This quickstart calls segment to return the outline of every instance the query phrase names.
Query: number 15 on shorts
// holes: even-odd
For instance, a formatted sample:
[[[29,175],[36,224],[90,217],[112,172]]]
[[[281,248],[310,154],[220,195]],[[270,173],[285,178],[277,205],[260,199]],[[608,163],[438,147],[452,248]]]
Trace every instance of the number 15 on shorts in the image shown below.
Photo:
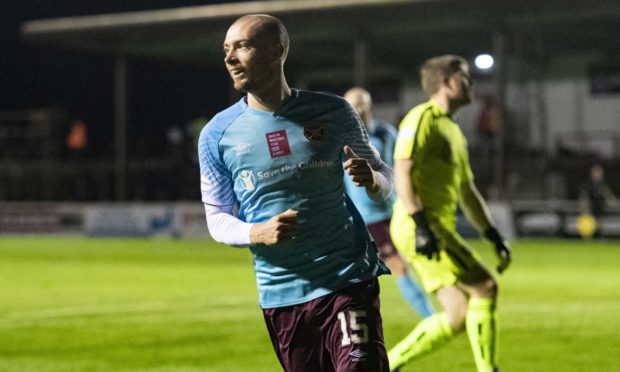
[[[346,346],[352,344],[363,344],[368,342],[368,326],[361,319],[366,316],[366,311],[358,310],[359,311],[353,310],[347,312],[348,314],[348,323],[347,321],[347,317],[344,312],[339,312],[337,316],[340,322],[342,337],[342,346]]]

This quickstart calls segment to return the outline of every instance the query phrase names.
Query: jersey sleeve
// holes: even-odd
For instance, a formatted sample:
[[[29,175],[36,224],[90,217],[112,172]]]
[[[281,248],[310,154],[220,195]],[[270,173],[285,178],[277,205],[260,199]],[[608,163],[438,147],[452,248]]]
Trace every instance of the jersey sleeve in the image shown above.
[[[210,128],[210,126],[218,126],[212,120],[202,131],[199,138],[198,151],[200,167],[200,179],[202,199],[203,203],[215,206],[229,206],[235,203],[231,174],[222,162],[219,152],[219,141],[222,135],[221,131],[215,130],[218,128]]]
[[[212,238],[218,242],[230,245],[234,247],[245,247],[250,245],[250,236],[252,224],[243,222],[234,216],[234,206],[224,206],[222,207],[204,204],[208,229]]]
[[[379,186],[379,191],[373,194],[368,195],[374,200],[387,200],[392,192],[393,176],[393,170],[385,164],[382,160],[379,153],[369,140],[368,134],[365,126],[352,107],[347,102],[346,106],[346,112],[344,120],[345,124],[344,132],[344,144],[349,146],[359,157],[365,158],[376,173]]]
[[[250,233],[251,225],[238,219],[235,212],[236,202],[231,174],[221,159],[219,148],[219,142],[226,127],[226,122],[218,121],[216,116],[200,133],[198,149],[200,168],[200,177],[202,201],[204,202],[208,229],[211,236],[216,241],[238,247],[248,246],[250,242]]]
[[[432,119],[432,113],[428,110],[422,111],[414,110],[405,116],[399,127],[398,135],[396,141],[394,153],[394,160],[408,160],[413,158],[414,152],[418,151],[424,148],[427,139],[430,132],[430,126]]]
[[[346,124],[343,132],[344,134],[344,144],[348,145],[359,156],[368,160],[370,164],[374,168],[373,164],[377,164],[381,161],[380,154],[370,141],[366,128],[361,120],[350,105],[347,104],[344,120],[343,120]]]

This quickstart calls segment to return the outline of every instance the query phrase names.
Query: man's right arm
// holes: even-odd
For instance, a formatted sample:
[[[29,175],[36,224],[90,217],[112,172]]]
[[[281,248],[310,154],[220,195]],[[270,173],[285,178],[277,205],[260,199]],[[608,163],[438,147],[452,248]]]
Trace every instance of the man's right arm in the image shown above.
[[[413,169],[413,160],[409,159],[396,159],[394,163],[394,172],[395,188],[398,196],[409,214],[412,215],[417,212],[422,210],[422,204],[420,198],[415,192],[411,176]]]
[[[204,205],[209,232],[213,239],[219,242],[233,246],[244,247],[254,244],[263,244],[270,245],[293,237],[296,232],[296,212],[287,211],[275,216],[268,220],[260,223],[250,223],[240,220],[235,212],[234,207],[237,203],[230,171],[220,159],[219,148],[219,141],[222,135],[221,123],[214,118],[202,131],[199,138],[198,152],[200,167],[200,184],[202,199]]]
[[[429,259],[435,258],[439,259],[439,248],[437,240],[429,225],[423,210],[423,206],[420,197],[416,194],[414,185],[412,179],[412,174],[414,163],[412,159],[396,159],[394,164],[395,182],[395,186],[397,194],[409,214],[416,224],[415,243],[416,252],[425,256]]]
[[[416,193],[416,185],[413,184],[414,159],[414,155],[424,151],[427,140],[430,135],[430,128],[433,118],[432,113],[427,110],[422,111],[415,109],[406,115],[400,125],[394,145],[394,168],[395,188],[400,200],[402,201],[407,211],[411,215],[421,212],[423,207],[420,197]]]
[[[220,159],[218,146],[218,142],[221,136],[221,131],[217,130],[218,122],[213,119],[202,131],[199,138],[198,153],[200,168],[200,189],[205,211],[208,230],[212,238],[221,243],[239,247],[245,247],[251,244],[250,233],[252,225],[237,218],[234,211],[236,202],[233,190],[233,184],[229,171]]]
[[[298,223],[297,221],[298,211],[289,209],[284,212],[277,215],[262,223],[253,223],[250,232],[250,240],[252,244],[257,244],[272,245],[289,240],[294,239],[298,229]]]
[[[261,223],[247,223],[234,216],[232,205],[221,207],[205,204],[205,209],[208,229],[211,236],[216,241],[236,247],[245,247],[252,244],[258,244],[271,245],[294,238],[297,231],[297,219],[298,212],[290,209],[273,217],[266,221]]]
[[[416,252],[425,256],[429,259],[435,258],[439,259],[439,246],[436,238],[426,218],[421,199],[416,192],[416,187],[412,177],[415,165],[414,160],[414,154],[423,149],[426,142],[426,138],[429,134],[430,121],[432,117],[430,112],[419,113],[414,108],[403,120],[400,126],[394,150],[394,167],[395,189],[400,200],[415,223],[415,244]]]
[[[252,224],[244,222],[235,217],[233,213],[233,205],[221,206],[210,205],[205,203],[204,205],[208,230],[212,238],[218,242],[230,245],[236,247],[245,247],[251,244],[250,234],[252,229]]]

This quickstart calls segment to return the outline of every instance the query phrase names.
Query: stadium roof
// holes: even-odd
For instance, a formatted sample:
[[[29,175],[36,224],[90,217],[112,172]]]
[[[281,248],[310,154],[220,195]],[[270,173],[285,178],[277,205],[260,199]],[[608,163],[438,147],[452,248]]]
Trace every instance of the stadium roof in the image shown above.
[[[620,45],[620,1],[613,0],[294,0],[273,0],[186,7],[170,9],[28,21],[22,25],[21,35],[27,42],[76,50],[115,55],[114,83],[116,199],[125,201],[127,193],[127,153],[126,134],[128,106],[126,97],[127,71],[126,66],[127,56],[223,67],[222,43],[226,30],[233,20],[242,15],[252,13],[267,13],[277,16],[285,23],[291,36],[291,48],[287,62],[287,77],[300,88],[316,74],[332,81],[339,79],[361,85],[374,78],[416,76],[419,63],[431,56],[448,53],[458,54],[470,59],[481,52],[493,52],[499,61],[495,82],[501,99],[507,70],[504,61],[508,55],[525,62],[524,67],[532,70],[530,61],[539,64],[549,57],[586,54],[617,56]]]
[[[612,0],[522,0],[518,1],[474,0],[291,0],[287,1],[259,1],[219,4],[158,10],[29,21],[22,25],[21,34],[28,42],[86,51],[169,60],[204,65],[222,65],[221,46],[226,29],[236,17],[250,13],[270,13],[282,19],[291,33],[292,45],[288,63],[289,71],[351,70],[362,40],[369,70],[385,69],[408,71],[430,56],[445,53],[453,53],[471,57],[480,52],[492,50],[493,31],[502,31],[507,37],[507,48],[513,49],[521,44],[524,54],[528,48],[543,48],[547,56],[570,53],[599,52],[615,53],[620,47],[618,28],[620,21],[620,2]]]

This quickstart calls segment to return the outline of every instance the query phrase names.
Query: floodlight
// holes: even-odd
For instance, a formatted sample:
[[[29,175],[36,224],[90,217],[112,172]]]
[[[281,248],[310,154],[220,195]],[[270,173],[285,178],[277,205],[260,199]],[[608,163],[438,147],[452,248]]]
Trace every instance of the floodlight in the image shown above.
[[[491,55],[487,54],[481,54],[476,57],[474,62],[475,62],[476,67],[481,70],[487,70],[493,67],[494,63],[494,59]]]

